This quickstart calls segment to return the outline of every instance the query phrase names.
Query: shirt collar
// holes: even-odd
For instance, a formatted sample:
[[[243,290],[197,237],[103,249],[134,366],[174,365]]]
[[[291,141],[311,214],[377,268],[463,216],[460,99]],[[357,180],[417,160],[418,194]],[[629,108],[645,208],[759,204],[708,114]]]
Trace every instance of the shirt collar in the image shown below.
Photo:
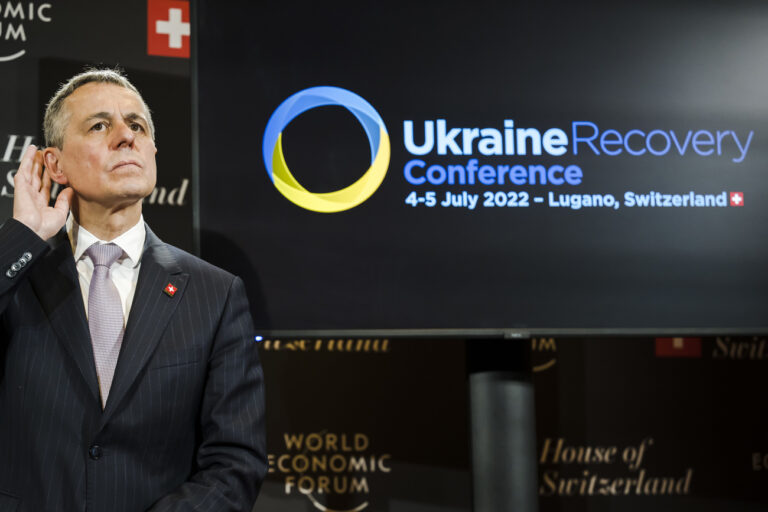
[[[78,224],[71,212],[66,221],[66,228],[72,249],[75,261],[79,261],[83,256],[84,252],[92,245],[97,242],[106,243],[114,243],[121,248],[134,267],[139,264],[144,247],[146,236],[146,228],[144,222],[143,215],[141,215],[138,223],[114,239],[109,241],[104,241],[99,239],[94,235]]]

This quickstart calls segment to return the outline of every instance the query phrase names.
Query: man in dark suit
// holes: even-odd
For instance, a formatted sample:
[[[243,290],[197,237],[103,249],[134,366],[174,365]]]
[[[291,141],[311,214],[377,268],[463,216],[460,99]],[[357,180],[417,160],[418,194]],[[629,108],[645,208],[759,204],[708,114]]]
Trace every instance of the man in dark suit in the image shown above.
[[[159,240],[142,221],[142,201],[154,188],[156,180],[154,130],[150,113],[137,90],[118,72],[98,69],[76,76],[61,88],[47,107],[45,125],[47,149],[27,148],[16,175],[13,215],[0,229],[0,512],[83,511],[251,511],[266,470],[262,373],[242,280]],[[64,186],[53,207],[48,206],[52,181]]]

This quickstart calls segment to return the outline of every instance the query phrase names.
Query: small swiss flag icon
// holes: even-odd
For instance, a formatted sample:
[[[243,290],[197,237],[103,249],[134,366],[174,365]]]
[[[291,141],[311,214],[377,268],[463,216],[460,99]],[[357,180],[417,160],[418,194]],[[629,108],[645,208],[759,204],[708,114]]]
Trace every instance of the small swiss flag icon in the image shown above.
[[[741,192],[730,192],[730,206],[733,206],[740,207],[744,205],[744,194]]]
[[[676,337],[674,338],[655,338],[655,355],[658,357],[679,357],[702,358],[702,342],[701,338],[694,338]]]
[[[190,58],[190,39],[191,33],[190,6],[188,1],[178,0],[148,0],[147,9],[147,51],[148,55],[164,56],[186,58]]]

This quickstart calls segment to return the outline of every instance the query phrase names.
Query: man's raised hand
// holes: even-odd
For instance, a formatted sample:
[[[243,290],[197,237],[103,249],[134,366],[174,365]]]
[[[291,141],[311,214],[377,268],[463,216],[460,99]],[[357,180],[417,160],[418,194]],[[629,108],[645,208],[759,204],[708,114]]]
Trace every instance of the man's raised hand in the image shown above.
[[[73,194],[72,188],[66,188],[61,190],[53,207],[49,206],[51,185],[51,177],[43,165],[43,154],[34,145],[30,145],[24,153],[18,170],[14,178],[14,191],[13,218],[24,224],[45,240],[55,235],[61,228],[65,224]]]

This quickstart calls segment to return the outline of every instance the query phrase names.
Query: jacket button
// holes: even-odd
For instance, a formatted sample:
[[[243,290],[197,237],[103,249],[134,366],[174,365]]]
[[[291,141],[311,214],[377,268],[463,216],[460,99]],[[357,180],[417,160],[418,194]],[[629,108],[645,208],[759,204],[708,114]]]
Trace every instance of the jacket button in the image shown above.
[[[32,254],[29,252],[25,252],[21,257],[21,259],[28,263],[32,258]]]
[[[16,262],[15,262],[10,267],[12,271],[17,272],[21,270],[22,266],[20,263]]]
[[[6,276],[7,277],[12,279],[12,278],[16,277],[17,273],[11,269],[8,269],[5,274]]]
[[[102,448],[98,445],[94,445],[90,447],[89,451],[89,455],[92,460],[99,460],[102,455]]]

